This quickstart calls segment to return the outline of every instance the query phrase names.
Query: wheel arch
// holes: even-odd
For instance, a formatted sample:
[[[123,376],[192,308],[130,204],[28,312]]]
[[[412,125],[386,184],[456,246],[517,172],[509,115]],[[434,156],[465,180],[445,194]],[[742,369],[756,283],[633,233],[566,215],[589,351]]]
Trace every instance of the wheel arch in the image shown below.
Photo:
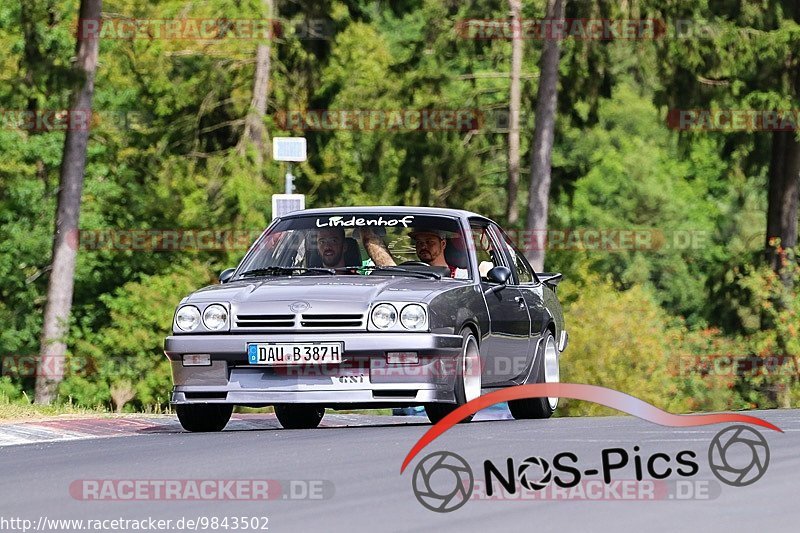
[[[460,332],[466,328],[470,330],[474,336],[480,347],[481,340],[480,329],[477,323],[474,319],[468,319],[463,321],[456,331]]]

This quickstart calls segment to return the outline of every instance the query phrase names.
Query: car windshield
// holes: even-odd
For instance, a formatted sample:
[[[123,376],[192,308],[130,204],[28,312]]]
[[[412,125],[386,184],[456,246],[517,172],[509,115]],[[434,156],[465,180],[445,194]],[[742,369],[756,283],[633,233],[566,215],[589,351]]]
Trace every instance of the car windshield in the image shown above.
[[[470,279],[468,254],[463,233],[457,219],[443,216],[396,214],[367,215],[355,214],[300,216],[283,219],[261,238],[246,257],[238,271],[238,277],[284,275],[400,275],[431,279]]]

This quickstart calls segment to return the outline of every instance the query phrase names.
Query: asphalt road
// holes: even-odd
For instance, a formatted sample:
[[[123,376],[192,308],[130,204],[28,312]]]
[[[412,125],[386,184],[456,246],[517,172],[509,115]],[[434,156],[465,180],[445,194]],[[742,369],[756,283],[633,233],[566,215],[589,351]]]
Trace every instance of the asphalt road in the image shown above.
[[[708,465],[709,442],[725,425],[696,428],[665,428],[631,417],[583,418],[558,418],[544,421],[486,421],[457,426],[427,447],[401,476],[399,472],[404,456],[430,426],[410,416],[406,425],[382,424],[380,416],[368,419],[373,424],[363,427],[332,427],[303,431],[272,429],[227,431],[216,434],[190,434],[174,431],[123,437],[0,447],[0,529],[13,531],[13,525],[2,519],[30,519],[35,526],[40,519],[171,519],[207,517],[268,517],[268,531],[475,531],[798,531],[800,516],[798,472],[800,468],[800,410],[750,412],[779,426],[785,433],[760,430],[768,442],[771,454],[769,467],[763,477],[748,487],[732,487],[719,483]],[[452,513],[436,513],[423,508],[412,492],[413,469],[426,454],[447,449],[467,459],[479,481],[483,478],[483,461],[488,459],[503,467],[508,456],[517,464],[530,456],[549,458],[569,450],[578,456],[581,469],[601,466],[601,449],[623,447],[633,456],[633,446],[639,446],[644,462],[656,451],[674,457],[682,450],[696,451],[699,470],[691,479],[671,475],[655,500],[588,500],[575,493],[568,499],[495,501],[472,499]],[[260,479],[281,480],[284,488],[289,480],[326,480],[326,499],[281,499],[265,501],[81,501],[69,493],[76,480],[215,479],[231,480]],[[700,498],[675,500],[678,480],[692,480],[692,490],[701,490]],[[633,459],[629,466],[614,472],[614,481],[634,479]],[[749,457],[749,448],[739,447],[730,462],[738,463]],[[603,476],[585,476],[597,487]]]

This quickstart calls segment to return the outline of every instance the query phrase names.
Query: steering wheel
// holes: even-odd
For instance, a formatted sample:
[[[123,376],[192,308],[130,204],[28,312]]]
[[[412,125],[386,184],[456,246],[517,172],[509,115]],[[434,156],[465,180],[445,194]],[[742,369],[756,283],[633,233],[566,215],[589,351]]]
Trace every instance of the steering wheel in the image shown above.
[[[429,264],[422,261],[404,261],[406,262],[402,262],[399,266],[419,266],[430,267],[430,265]]]

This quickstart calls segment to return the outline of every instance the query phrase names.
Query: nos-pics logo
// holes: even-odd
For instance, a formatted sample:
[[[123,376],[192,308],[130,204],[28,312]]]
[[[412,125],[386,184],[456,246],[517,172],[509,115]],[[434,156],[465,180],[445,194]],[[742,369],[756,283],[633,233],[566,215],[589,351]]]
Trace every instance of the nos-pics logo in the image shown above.
[[[421,451],[444,433],[469,416],[498,403],[527,398],[555,397],[594,402],[635,416],[643,420],[666,427],[681,428],[734,423],[715,435],[710,444],[707,456],[710,469],[720,482],[735,487],[747,486],[759,480],[768,468],[770,456],[766,438],[751,426],[758,426],[782,433],[778,426],[757,417],[739,413],[721,413],[678,415],[664,411],[642,400],[616,390],[594,385],[565,383],[539,383],[522,385],[487,393],[460,406],[428,430],[411,448],[400,467],[401,475]],[[484,460],[482,486],[490,497],[495,479],[510,494],[514,494],[519,486],[534,495],[548,487],[560,489],[578,487],[583,476],[601,476],[604,487],[612,484],[612,472],[633,466],[635,470],[635,483],[651,480],[663,480],[671,476],[694,477],[700,470],[694,450],[683,450],[672,456],[666,453],[645,451],[634,445],[632,453],[625,449],[616,447],[601,450],[600,464],[594,463],[588,468],[578,468],[578,456],[571,452],[562,452],[551,458],[529,457],[515,464],[513,458],[508,458],[504,466],[499,467],[488,460]],[[437,512],[451,512],[461,507],[472,497],[476,482],[475,475],[465,458],[451,452],[442,451],[429,454],[420,460],[413,472],[412,485],[415,496],[424,507]],[[597,480],[588,479],[587,483],[597,486]]]
[[[464,458],[452,452],[438,451],[425,456],[414,469],[412,480],[413,491],[419,503],[431,511],[445,513],[459,509],[471,499],[475,485],[475,476],[470,466]],[[736,487],[743,487],[755,483],[764,475],[768,467],[770,455],[766,439],[758,431],[743,425],[735,425],[722,430],[714,436],[708,449],[708,461],[713,474],[723,483]],[[516,484],[529,491],[541,491],[554,482],[563,487],[576,485],[580,480],[581,471],[571,467],[562,470],[571,476],[569,484],[562,483],[557,475],[560,471],[555,462],[541,457],[533,456],[522,460],[514,470],[516,480],[507,479],[500,483],[513,494]],[[603,474],[606,484],[611,482],[611,471],[626,465],[627,455],[624,464],[603,461],[601,471],[593,469],[592,473]],[[493,482],[489,472],[499,473],[497,467],[490,461],[484,461],[484,487],[491,487]],[[694,474],[699,470],[695,466],[681,475]],[[648,461],[648,472],[652,466],[652,461]],[[662,478],[666,476],[647,473]],[[692,466],[690,462],[683,465]]]

